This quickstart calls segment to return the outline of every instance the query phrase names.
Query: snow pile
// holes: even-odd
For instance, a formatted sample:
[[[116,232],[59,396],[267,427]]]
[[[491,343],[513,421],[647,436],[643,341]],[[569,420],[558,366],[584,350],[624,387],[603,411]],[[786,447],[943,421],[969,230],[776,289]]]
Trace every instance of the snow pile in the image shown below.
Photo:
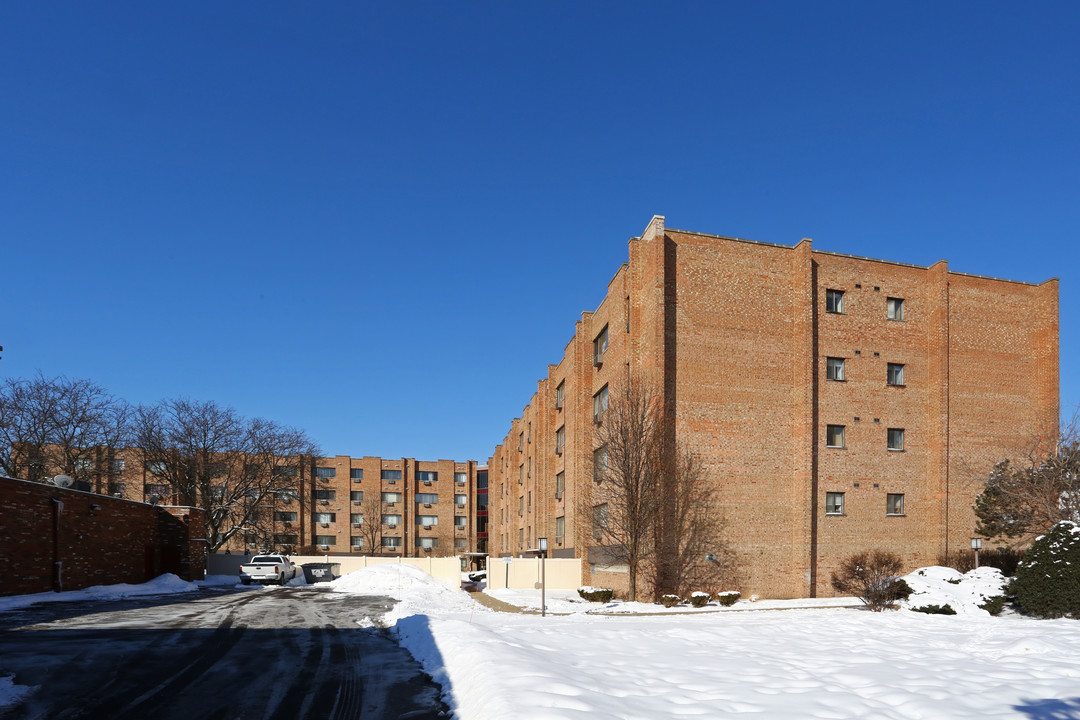
[[[0,710],[11,707],[22,701],[23,697],[35,690],[35,687],[29,687],[15,684],[13,676],[8,676],[0,677]]]
[[[607,603],[590,602],[581,598],[575,590],[547,590],[546,595],[546,607],[549,614],[576,614],[581,613],[619,615],[657,615],[687,613],[736,612],[750,609],[757,610],[772,610],[802,608],[853,607],[862,605],[859,600],[851,597],[817,598],[790,600],[739,601],[732,606],[724,607],[714,600],[698,609],[687,603],[668,608],[651,602],[632,602],[613,600]],[[483,592],[499,600],[526,610],[539,612],[541,608],[541,592],[534,589],[508,589],[484,590]]]
[[[168,594],[195,591],[199,589],[199,583],[185,581],[173,574],[164,574],[143,584],[121,584],[94,586],[82,590],[68,591],[59,593],[49,592],[0,598],[0,612],[7,610],[18,609],[35,604],[49,602],[66,602],[90,600],[118,599],[131,597]]]
[[[910,597],[900,603],[901,608],[912,609],[932,605],[943,606],[947,604],[959,615],[988,616],[988,612],[978,607],[993,597],[1003,595],[1006,580],[999,569],[984,566],[963,574],[952,568],[936,566],[919,569],[903,578],[913,591]]]
[[[386,563],[368,567],[349,573],[326,584],[334,591],[372,595],[384,595],[392,597],[400,601],[384,619],[391,623],[408,616],[436,612],[472,612],[476,610],[486,611],[461,590],[452,590],[424,571],[405,563]]]

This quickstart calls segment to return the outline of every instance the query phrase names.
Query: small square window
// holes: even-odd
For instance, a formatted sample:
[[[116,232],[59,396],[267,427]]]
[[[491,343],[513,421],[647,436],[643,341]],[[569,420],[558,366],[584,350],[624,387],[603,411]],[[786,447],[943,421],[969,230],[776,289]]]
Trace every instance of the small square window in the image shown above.
[[[826,367],[828,380],[841,381],[845,381],[845,359],[837,357],[828,357]]]
[[[826,495],[826,515],[844,515],[844,492],[828,492]]]
[[[887,500],[886,515],[904,515],[904,494],[900,493],[889,493],[887,496]]]
[[[887,384],[891,386],[904,386],[904,364],[896,363],[888,363],[887,370]]]
[[[834,448],[845,448],[845,426],[841,425],[827,425],[826,434],[826,446]]]
[[[889,450],[900,451],[904,450],[904,429],[900,428],[888,428],[887,433],[887,446]]]
[[[841,314],[844,312],[844,292],[840,290],[826,289],[826,312]]]
[[[889,297],[887,300],[887,319],[892,320],[900,321],[904,320],[904,302],[902,298]]]

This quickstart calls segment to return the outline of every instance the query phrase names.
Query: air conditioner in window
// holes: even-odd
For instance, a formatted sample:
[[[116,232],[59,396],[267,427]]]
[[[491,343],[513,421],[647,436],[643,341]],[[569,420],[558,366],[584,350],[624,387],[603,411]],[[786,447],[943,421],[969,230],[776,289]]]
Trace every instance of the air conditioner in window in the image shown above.
[[[284,527],[288,528],[292,526],[292,522],[290,521],[283,521],[283,523]]]
[[[352,523],[352,527],[357,528],[358,528],[362,527],[362,523]]]
[[[352,551],[359,551],[363,549],[363,545],[355,545],[351,546]]]
[[[323,522],[322,524],[321,522],[321,527],[326,528],[330,527],[329,526],[329,523]]]
[[[327,505],[329,504],[329,500],[325,499],[318,500],[320,505]]]
[[[432,548],[430,547],[424,547],[423,549],[425,553],[430,553],[432,552]]]
[[[394,502],[390,502],[386,503],[388,507],[395,507],[396,503]]]
[[[562,497],[562,493],[560,492],[556,492],[555,494],[555,498],[556,500],[560,500]]]
[[[392,479],[388,480],[387,483],[391,485],[396,484],[396,480]]]
[[[431,503],[424,503],[424,508],[430,508],[432,507]]]
[[[426,486],[431,486],[433,482],[429,481],[424,481],[423,485],[424,484]]]
[[[394,522],[387,522],[389,523],[385,523],[387,527],[392,529],[396,529],[398,523]]]
[[[319,546],[320,550],[327,551],[329,550],[329,546],[327,545],[321,545]]]
[[[563,453],[563,452],[562,448],[556,448],[555,453],[557,456],[561,456]]]
[[[358,500],[351,501],[354,506],[358,506],[362,504],[362,501]]]
[[[122,498],[123,497],[123,493],[113,493],[113,497],[120,498]]]
[[[354,483],[360,483],[362,482],[362,478],[354,478],[352,479]]]
[[[422,526],[424,530],[431,530],[433,526],[429,525],[424,525]]]

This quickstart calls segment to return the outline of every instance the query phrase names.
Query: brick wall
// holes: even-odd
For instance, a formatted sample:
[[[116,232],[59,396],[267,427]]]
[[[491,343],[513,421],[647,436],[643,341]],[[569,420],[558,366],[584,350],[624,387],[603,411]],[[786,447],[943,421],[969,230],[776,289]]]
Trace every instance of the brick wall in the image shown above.
[[[205,561],[203,511],[191,508],[162,508],[96,494],[0,477],[0,555],[5,571],[0,581],[0,595],[32,593],[61,589],[71,590],[104,584],[145,582],[165,572],[172,572],[187,580],[202,579]]]

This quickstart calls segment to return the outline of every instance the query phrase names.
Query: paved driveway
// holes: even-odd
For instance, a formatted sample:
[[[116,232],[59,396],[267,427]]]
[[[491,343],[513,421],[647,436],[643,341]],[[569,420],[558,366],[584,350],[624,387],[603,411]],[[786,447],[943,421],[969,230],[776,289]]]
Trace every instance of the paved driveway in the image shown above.
[[[119,601],[47,604],[0,614],[0,676],[15,672],[15,683],[40,687],[24,704],[0,714],[6,720],[40,718],[135,720],[315,720],[363,718],[444,718],[450,715],[439,699],[440,689],[387,631],[371,626],[394,604],[390,598],[336,593],[314,587],[286,587],[239,591],[219,590]]]

